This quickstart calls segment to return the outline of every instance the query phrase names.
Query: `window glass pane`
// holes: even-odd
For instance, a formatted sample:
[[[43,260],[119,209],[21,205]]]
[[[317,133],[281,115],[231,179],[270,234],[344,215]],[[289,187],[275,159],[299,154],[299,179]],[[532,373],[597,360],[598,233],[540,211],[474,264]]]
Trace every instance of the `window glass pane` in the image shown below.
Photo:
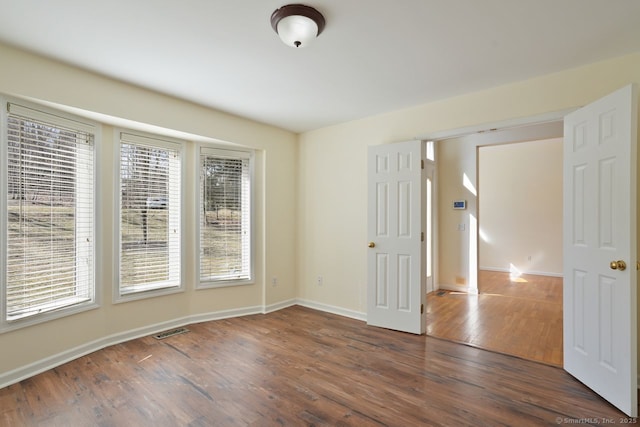
[[[8,117],[7,160],[7,194],[6,301],[6,320],[15,320],[93,300],[93,192],[93,134],[57,125],[54,120],[48,122],[10,113]]]
[[[250,179],[249,159],[247,152],[235,157],[228,154],[222,156],[215,151],[203,150],[201,157],[200,210],[200,281],[251,280]]]
[[[179,146],[173,149],[127,141],[127,135],[123,134],[120,150],[120,291],[123,294],[161,288],[180,286],[180,171]]]

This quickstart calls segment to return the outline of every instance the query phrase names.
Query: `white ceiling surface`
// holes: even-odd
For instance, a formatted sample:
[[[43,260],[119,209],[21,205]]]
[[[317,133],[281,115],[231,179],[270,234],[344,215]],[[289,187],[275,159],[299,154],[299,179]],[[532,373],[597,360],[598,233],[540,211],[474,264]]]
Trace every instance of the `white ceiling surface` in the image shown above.
[[[310,0],[304,4],[317,8],[326,18],[326,29],[313,44],[299,50],[283,45],[269,24],[272,11],[287,3],[280,0],[123,0],[94,1],[78,0],[0,0],[0,41],[127,82],[296,132],[302,132],[377,114],[383,113],[640,51],[640,0]]]

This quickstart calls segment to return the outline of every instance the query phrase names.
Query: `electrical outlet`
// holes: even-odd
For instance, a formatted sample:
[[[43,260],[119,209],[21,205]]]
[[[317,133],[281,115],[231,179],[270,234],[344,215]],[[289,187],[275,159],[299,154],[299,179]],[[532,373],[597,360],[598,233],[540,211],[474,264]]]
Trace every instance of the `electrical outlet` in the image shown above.
[[[271,283],[273,287],[277,286],[278,282],[278,281],[277,277],[273,276],[275,277],[272,277]]]
[[[322,286],[323,284],[323,276],[317,276],[316,282],[318,286]]]

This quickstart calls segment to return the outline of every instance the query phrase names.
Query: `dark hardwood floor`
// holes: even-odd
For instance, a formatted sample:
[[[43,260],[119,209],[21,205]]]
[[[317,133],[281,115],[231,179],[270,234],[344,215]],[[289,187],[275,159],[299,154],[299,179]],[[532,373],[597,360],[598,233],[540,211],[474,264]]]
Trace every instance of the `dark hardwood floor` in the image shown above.
[[[479,295],[456,292],[435,292],[427,295],[427,334],[432,336],[507,354],[560,367],[563,363],[562,278],[536,275],[524,275],[514,280],[510,278],[508,273],[488,271],[479,271]]]
[[[561,369],[430,337],[407,334],[368,326],[363,322],[301,307],[295,306],[273,313],[189,325],[190,332],[158,341],[150,336],[109,347],[0,390],[0,426],[419,426],[436,425],[459,426],[526,426],[557,425],[587,418],[618,421],[625,416]]]

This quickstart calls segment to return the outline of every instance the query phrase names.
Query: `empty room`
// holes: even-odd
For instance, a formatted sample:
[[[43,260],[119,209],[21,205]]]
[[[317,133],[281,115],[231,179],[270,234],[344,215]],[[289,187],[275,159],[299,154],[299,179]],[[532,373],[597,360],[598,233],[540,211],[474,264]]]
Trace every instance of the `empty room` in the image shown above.
[[[0,0],[0,425],[102,425],[106,426],[247,425],[533,425],[634,423],[637,412],[637,202],[638,85],[640,81],[640,2],[583,0],[521,2],[489,0],[316,1],[292,5],[272,0],[167,2],[159,1]],[[563,279],[563,361],[555,366],[428,335],[427,290],[478,294],[479,242],[483,223],[477,152],[490,138],[532,128],[532,142],[549,139],[549,125],[562,132],[562,266],[552,271]]]

